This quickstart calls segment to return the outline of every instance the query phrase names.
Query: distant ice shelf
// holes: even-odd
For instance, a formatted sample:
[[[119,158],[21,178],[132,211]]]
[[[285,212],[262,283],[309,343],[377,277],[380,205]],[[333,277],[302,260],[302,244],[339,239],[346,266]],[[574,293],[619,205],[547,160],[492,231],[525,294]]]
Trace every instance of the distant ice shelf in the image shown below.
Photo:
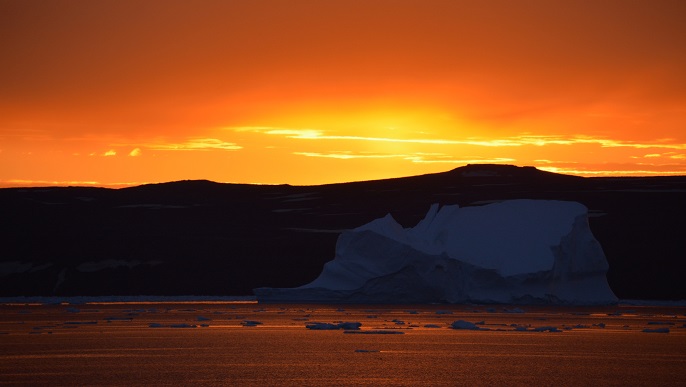
[[[552,304],[587,305],[613,304],[618,302],[606,279],[608,264],[601,246],[590,231],[587,208],[578,202],[521,199],[470,207],[432,205],[424,219],[412,228],[404,228],[389,215],[343,233],[338,238],[334,259],[325,265],[319,277],[309,284],[295,288],[257,288],[254,292],[259,302],[388,303],[465,303]]]

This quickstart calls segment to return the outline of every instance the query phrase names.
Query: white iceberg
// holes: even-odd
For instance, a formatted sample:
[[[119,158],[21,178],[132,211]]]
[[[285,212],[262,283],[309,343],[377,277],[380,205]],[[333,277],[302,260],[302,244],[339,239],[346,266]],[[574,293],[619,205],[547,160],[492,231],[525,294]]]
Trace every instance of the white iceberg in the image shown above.
[[[319,277],[307,285],[291,289],[264,288],[254,289],[259,302],[435,303],[481,303],[612,304],[618,302],[606,280],[608,264],[601,246],[592,234],[588,222],[588,208],[577,202],[537,200],[510,200],[482,206],[466,207],[432,205],[425,218],[412,228],[404,228],[389,215],[343,233],[338,237],[335,259],[327,263]]]

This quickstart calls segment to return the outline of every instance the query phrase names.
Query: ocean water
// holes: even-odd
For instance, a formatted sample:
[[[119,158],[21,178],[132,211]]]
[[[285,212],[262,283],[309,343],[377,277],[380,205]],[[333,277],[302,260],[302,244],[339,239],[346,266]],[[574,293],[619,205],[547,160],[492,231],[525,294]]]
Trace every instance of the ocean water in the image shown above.
[[[59,304],[0,304],[0,385],[191,385],[270,386],[381,385],[404,386],[513,385],[686,385],[686,307],[652,306],[578,307],[519,307],[459,305],[414,306],[382,305],[264,305],[248,302],[187,302]],[[361,322],[360,331],[307,329],[307,324],[322,323]],[[478,330],[452,330],[452,322],[461,320],[477,324]]]

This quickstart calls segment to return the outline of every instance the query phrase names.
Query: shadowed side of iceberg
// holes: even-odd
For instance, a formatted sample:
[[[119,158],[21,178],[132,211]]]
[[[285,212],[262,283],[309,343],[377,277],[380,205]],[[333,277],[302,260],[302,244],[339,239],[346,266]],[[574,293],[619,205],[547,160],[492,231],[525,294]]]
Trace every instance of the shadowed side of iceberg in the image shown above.
[[[602,249],[588,227],[587,209],[579,203],[551,201],[516,200],[480,207],[432,206],[426,217],[414,228],[404,229],[388,215],[340,235],[336,245],[336,258],[327,263],[319,277],[310,284],[290,289],[262,288],[254,289],[259,302],[410,303],[523,303],[568,304],[611,304],[617,301],[605,278],[608,266]]]

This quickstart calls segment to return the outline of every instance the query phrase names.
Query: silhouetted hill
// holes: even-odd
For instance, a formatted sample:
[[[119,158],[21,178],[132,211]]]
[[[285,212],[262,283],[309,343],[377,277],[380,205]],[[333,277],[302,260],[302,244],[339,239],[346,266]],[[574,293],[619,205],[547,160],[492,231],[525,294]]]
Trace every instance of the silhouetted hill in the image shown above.
[[[223,184],[206,181],[184,181],[138,186],[119,190],[81,187],[15,188],[0,189],[0,213],[2,217],[0,272],[0,296],[35,295],[242,295],[257,287],[290,287],[308,283],[319,274],[324,263],[333,259],[336,238],[341,230],[356,227],[389,213],[407,227],[413,226],[423,217],[431,203],[479,205],[493,201],[518,198],[572,200],[582,202],[590,209],[592,231],[603,247],[610,264],[609,283],[619,298],[686,299],[682,261],[686,254],[686,240],[681,235],[686,214],[686,177],[612,178],[585,178],[544,172],[535,168],[503,165],[469,165],[441,173],[382,180],[312,186]]]

